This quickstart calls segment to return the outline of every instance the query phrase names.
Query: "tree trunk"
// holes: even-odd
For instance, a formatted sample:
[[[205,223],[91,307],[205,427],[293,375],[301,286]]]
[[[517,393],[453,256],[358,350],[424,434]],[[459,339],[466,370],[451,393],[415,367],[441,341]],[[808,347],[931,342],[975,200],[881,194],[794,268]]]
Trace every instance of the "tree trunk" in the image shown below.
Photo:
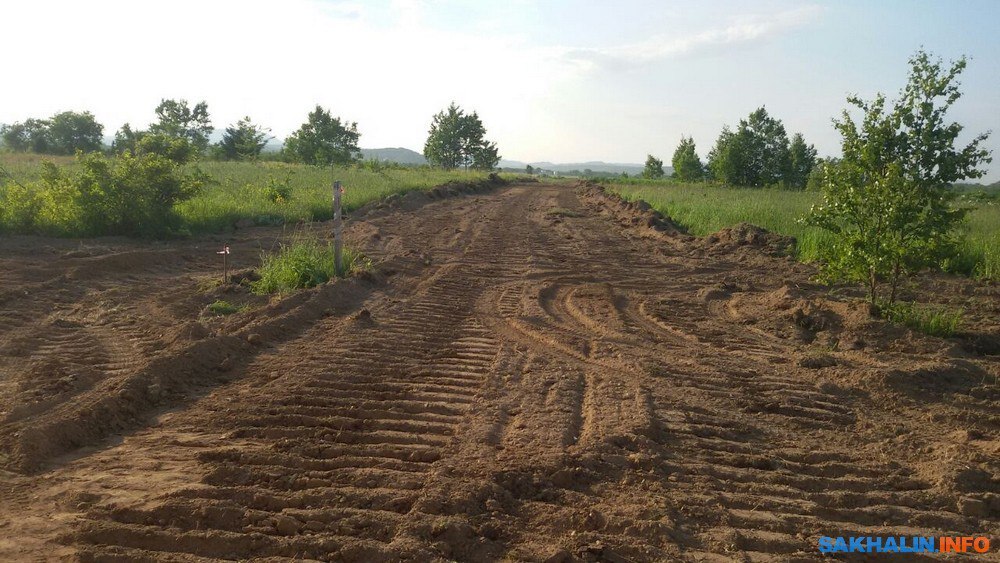
[[[876,307],[877,295],[876,291],[877,289],[877,276],[875,268],[871,266],[869,273],[869,300],[872,307]]]
[[[894,304],[897,296],[897,292],[899,279],[900,275],[900,262],[898,258],[894,262],[891,283],[891,287],[889,301],[890,306]]]

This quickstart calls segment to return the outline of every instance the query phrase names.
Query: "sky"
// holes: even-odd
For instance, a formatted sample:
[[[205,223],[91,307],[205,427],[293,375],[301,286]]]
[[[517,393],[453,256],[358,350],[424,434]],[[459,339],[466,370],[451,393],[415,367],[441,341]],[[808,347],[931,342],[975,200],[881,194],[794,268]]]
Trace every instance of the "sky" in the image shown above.
[[[966,54],[971,61],[961,79],[964,96],[953,108],[950,117],[966,126],[966,139],[979,132],[995,131],[987,145],[998,157],[985,180],[1000,181],[1000,4],[995,0],[932,1],[917,0],[845,1],[603,1],[593,0],[419,1],[239,0],[102,1],[8,0],[0,4],[0,21],[4,22],[4,83],[0,91],[0,124],[72,110],[93,112],[109,137],[125,122],[144,128],[162,97],[207,102],[214,126],[221,128],[247,115],[281,139],[297,128],[317,103],[359,127],[362,148],[405,147],[421,151],[434,113],[453,102],[478,113],[504,158],[525,161],[580,162],[593,160],[640,163],[651,153],[668,163],[682,134],[693,136],[704,159],[724,125],[733,125],[759,106],[783,121],[789,135],[798,131],[824,155],[839,154],[839,137],[830,123],[845,107],[848,94],[896,96],[907,77],[907,60],[920,46],[948,61]]]

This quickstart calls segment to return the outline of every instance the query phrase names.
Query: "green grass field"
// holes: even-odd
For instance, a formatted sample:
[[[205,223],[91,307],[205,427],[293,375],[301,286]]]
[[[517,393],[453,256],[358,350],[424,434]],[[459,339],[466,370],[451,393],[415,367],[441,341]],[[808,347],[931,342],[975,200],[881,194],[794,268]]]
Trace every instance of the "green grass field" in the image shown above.
[[[728,188],[703,184],[687,184],[667,182],[634,182],[611,184],[609,188],[629,200],[642,199],[662,213],[669,216],[692,234],[702,236],[742,222],[748,222],[777,233],[793,236],[797,239],[796,251],[800,260],[815,261],[825,245],[830,242],[829,234],[816,228],[804,226],[798,222],[820,198],[820,194],[812,192]],[[950,270],[983,279],[1000,280],[1000,203],[980,203],[968,216],[966,238],[959,257],[951,265]]]
[[[332,217],[332,182],[339,179],[344,187],[343,204],[346,212],[392,194],[431,188],[449,181],[478,181],[486,178],[486,173],[418,168],[387,169],[378,172],[351,167],[324,168],[275,162],[246,163],[224,162],[204,162],[197,165],[215,181],[196,197],[177,206],[187,228],[195,233],[228,231],[239,220],[249,220],[257,224],[276,224],[314,220],[325,220]],[[271,182],[289,185],[290,198],[274,198],[268,187]]]
[[[392,194],[431,188],[450,181],[471,182],[486,179],[487,173],[460,170],[448,171],[426,167],[371,169],[351,166],[331,168],[273,162],[227,162],[205,161],[193,165],[209,176],[209,182],[194,198],[180,203],[175,208],[180,218],[181,230],[192,234],[224,232],[232,229],[237,223],[246,222],[258,225],[268,225],[327,219],[332,217],[332,181],[340,180],[345,190],[342,203],[346,212]],[[13,182],[29,185],[39,180],[42,162],[48,160],[68,169],[77,167],[73,157],[53,157],[29,154],[0,153],[0,164],[9,176],[0,174],[0,217],[3,217],[4,187]],[[19,229],[5,229],[0,224],[0,232]]]

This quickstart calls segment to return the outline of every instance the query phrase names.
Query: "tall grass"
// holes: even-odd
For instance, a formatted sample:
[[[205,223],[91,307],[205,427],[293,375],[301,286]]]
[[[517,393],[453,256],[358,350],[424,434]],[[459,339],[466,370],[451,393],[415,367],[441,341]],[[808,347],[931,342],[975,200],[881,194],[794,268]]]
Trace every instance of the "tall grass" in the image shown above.
[[[921,306],[914,303],[899,302],[889,306],[882,305],[881,312],[886,319],[897,324],[901,324],[918,331],[932,336],[951,337],[959,331],[962,325],[963,310],[955,310]]]
[[[350,211],[391,194],[431,188],[449,181],[474,181],[486,179],[486,174],[481,172],[449,171],[427,168],[406,168],[375,171],[350,167],[325,168],[276,162],[242,163],[228,162],[204,162],[197,166],[215,181],[194,198],[176,206],[184,223],[192,233],[220,232],[232,229],[239,221],[248,221],[254,224],[277,224],[328,219],[332,217],[332,181],[340,180],[345,190],[342,201],[345,211]],[[275,185],[288,185],[287,197],[275,197]]]
[[[310,239],[299,238],[281,247],[277,252],[262,255],[262,264],[258,271],[260,279],[253,283],[253,292],[260,294],[285,293],[299,289],[312,287],[325,283],[335,277],[341,277],[370,268],[371,262],[361,254],[351,249],[344,249],[342,257],[343,261],[343,268],[339,273],[335,266],[335,256],[333,246]]]
[[[181,232],[208,233],[229,231],[238,225],[265,225],[329,219],[332,215],[332,181],[340,180],[345,190],[342,201],[346,212],[392,194],[431,188],[450,181],[473,182],[486,179],[488,173],[462,170],[447,171],[428,167],[406,168],[377,165],[337,167],[321,167],[273,162],[228,162],[204,161],[189,166],[196,167],[208,177],[207,185],[193,198],[176,205],[174,209],[179,217]],[[0,223],[0,232],[35,233],[31,225],[14,224],[12,219],[20,216],[12,206],[26,198],[13,197],[24,190],[21,185],[37,191],[43,161],[50,161],[71,170],[80,166],[73,158],[30,154],[0,153],[0,165],[10,176],[0,173]],[[65,235],[81,235],[68,231]]]
[[[832,235],[818,228],[805,226],[798,222],[821,197],[819,193],[770,189],[742,189],[703,184],[691,184],[667,182],[613,183],[609,188],[629,200],[644,200],[660,212],[669,216],[692,234],[702,236],[742,222],[752,223],[774,232],[795,237],[797,241],[796,254],[800,260],[808,262],[817,260],[825,247],[831,243]],[[958,256],[945,265],[949,271],[989,280],[1000,280],[1000,206],[996,201],[981,203],[969,213],[965,239]]]

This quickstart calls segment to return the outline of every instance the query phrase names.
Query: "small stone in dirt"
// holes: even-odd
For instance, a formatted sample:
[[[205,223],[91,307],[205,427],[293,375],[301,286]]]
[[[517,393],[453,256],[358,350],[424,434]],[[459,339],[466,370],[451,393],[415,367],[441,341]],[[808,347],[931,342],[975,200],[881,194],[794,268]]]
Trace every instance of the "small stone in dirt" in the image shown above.
[[[590,510],[582,521],[583,528],[589,530],[601,530],[607,525],[607,519],[600,511],[594,510]]]
[[[818,369],[835,366],[837,365],[837,360],[828,354],[817,354],[804,357],[799,360],[798,365],[808,369]]]
[[[221,361],[217,367],[218,372],[226,372],[230,371],[233,367],[233,362],[232,358],[227,356],[226,358]]]
[[[278,533],[284,535],[295,535],[299,530],[302,524],[296,519],[286,515],[278,515],[275,519],[275,527]]]
[[[978,517],[985,517],[989,515],[989,510],[987,504],[981,500],[968,497],[959,499],[957,506],[959,513],[965,516]]]
[[[247,336],[247,342],[252,345],[256,346],[260,346],[264,343],[264,339],[259,333],[253,333]]]
[[[364,308],[359,311],[353,316],[354,320],[359,321],[370,321],[372,317],[370,311],[366,308]]]
[[[161,398],[162,394],[162,389],[160,385],[155,383],[147,386],[147,394],[152,401],[157,401]]]

